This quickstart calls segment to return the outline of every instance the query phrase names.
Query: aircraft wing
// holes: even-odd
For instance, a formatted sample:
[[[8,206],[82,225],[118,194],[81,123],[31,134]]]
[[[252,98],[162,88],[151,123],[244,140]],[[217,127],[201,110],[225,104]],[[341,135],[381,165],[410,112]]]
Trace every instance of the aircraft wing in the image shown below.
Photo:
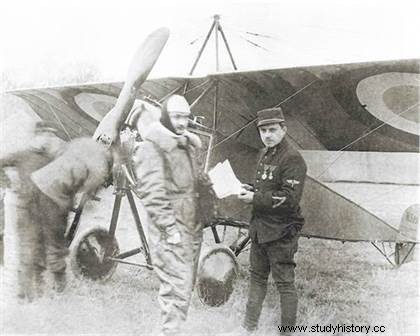
[[[336,152],[339,158],[335,161],[320,155],[313,155],[309,164],[312,172],[305,189],[304,209],[307,215],[305,231],[308,235],[343,240],[394,241],[399,233],[398,226],[390,224],[388,219],[377,215],[374,210],[366,208],[364,200],[354,198],[359,192],[355,191],[353,196],[345,193],[352,188],[339,188],[333,173],[339,163],[346,162],[347,166],[338,170],[356,172],[349,179],[360,187],[362,182],[373,183],[364,179],[362,168],[352,169],[352,157],[342,160],[341,153],[354,152],[381,153],[408,154],[419,153],[420,115],[419,101],[420,83],[420,60],[391,61],[241,72],[221,73],[199,78],[164,78],[145,81],[137,98],[148,97],[159,101],[171,93],[183,94],[192,106],[194,116],[204,116],[203,125],[215,129],[210,167],[225,159],[229,159],[236,174],[244,182],[251,181],[258,150],[262,146],[255,125],[256,112],[261,109],[281,105],[287,121],[289,139],[308,157],[319,152]],[[16,91],[12,93],[24,99],[41,118],[58,121],[62,124],[61,136],[65,139],[93,134],[96,125],[113,105],[122,87],[122,83],[102,83],[74,86]],[[313,214],[320,205],[313,200],[320,197],[332,207],[336,204],[344,204],[339,214],[349,213],[343,217],[317,217]],[[233,217],[246,218],[249,214],[249,209],[231,199],[224,203],[226,214]],[[414,173],[408,184],[418,185],[418,173]],[[418,161],[414,160],[411,171],[418,167]],[[389,162],[394,162],[396,158],[388,155]],[[385,185],[389,182],[378,181],[377,185]],[[328,210],[327,204],[322,205]]]
[[[404,213],[420,200],[420,182],[419,159],[418,153],[353,152],[319,151],[301,151],[309,168],[302,202],[302,206],[306,221],[303,234],[308,235],[345,241],[419,242],[417,233],[418,219],[404,224]],[[338,157],[337,164],[330,166]]]

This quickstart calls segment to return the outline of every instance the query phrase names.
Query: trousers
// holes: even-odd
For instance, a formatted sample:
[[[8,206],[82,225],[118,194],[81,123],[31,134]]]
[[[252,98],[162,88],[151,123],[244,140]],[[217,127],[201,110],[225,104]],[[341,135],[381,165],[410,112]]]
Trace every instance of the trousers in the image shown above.
[[[15,292],[18,298],[31,301],[36,296],[42,294],[44,283],[42,274],[47,267],[53,273],[64,274],[66,267],[66,257],[68,253],[65,238],[65,232],[67,224],[67,211],[59,208],[56,204],[32,184],[24,196],[13,192],[8,193],[6,200],[6,221],[5,226],[6,235],[5,240],[7,260],[6,265],[9,275],[10,283],[14,280],[16,288]]]
[[[266,295],[268,278],[270,272],[280,295],[281,317],[281,326],[294,326],[296,322],[298,299],[294,283],[295,279],[295,274],[294,270],[296,265],[294,261],[294,256],[298,247],[298,236],[288,240],[281,239],[270,242],[260,244],[254,241],[251,243],[250,260],[250,281],[248,299],[246,309],[245,319],[243,325],[246,329],[252,331],[257,329],[263,303]]]
[[[36,188],[35,197],[36,202],[33,203],[32,210],[32,216],[38,223],[41,239],[43,243],[41,247],[40,246],[39,258],[43,258],[45,266],[53,273],[63,273],[66,268],[66,257],[69,251],[66,244],[65,233],[67,227],[68,211],[60,207],[51,199],[34,186]]]
[[[171,241],[170,237],[162,234],[162,232],[151,223],[149,230],[149,236],[151,243],[151,251],[154,270],[160,281],[160,285],[158,299],[161,311],[162,334],[167,335],[176,335],[182,331],[182,327],[187,318],[189,308],[192,295],[195,285],[198,265],[202,242],[202,229],[190,221],[181,221],[180,218],[185,216],[178,216],[177,220],[176,227],[181,236],[181,242],[174,244],[167,241]],[[176,210],[183,209],[182,204],[177,204]],[[182,199],[181,201],[175,203],[183,203]]]

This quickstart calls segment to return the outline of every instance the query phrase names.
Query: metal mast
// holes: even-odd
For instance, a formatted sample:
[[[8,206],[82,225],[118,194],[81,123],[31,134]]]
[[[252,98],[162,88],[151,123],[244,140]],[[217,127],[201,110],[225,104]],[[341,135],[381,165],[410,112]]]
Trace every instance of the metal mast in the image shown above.
[[[220,22],[220,15],[217,14],[213,16],[213,22],[203,43],[200,49],[192,67],[188,75],[192,75],[201,57],[203,52],[207,45],[213,31],[215,35],[216,57],[216,71],[219,71],[219,32],[221,36],[229,55],[234,70],[238,70],[232,54],[224,32],[224,31]]]
[[[191,69],[189,73],[190,77],[193,74],[210,39],[212,33],[214,33],[215,39],[215,48],[216,72],[220,71],[220,54],[219,41],[221,37],[224,44],[228,53],[230,60],[234,70],[238,70],[235,62],[229,45],[225,34],[220,21],[220,15],[217,14],[213,16],[213,22],[201,47]],[[215,83],[211,83],[211,87],[215,87],[214,96],[213,111],[213,115],[212,134],[210,138],[209,145],[207,152],[204,169],[206,172],[208,169],[211,154],[214,144],[218,123],[217,123],[219,115],[218,110],[218,99],[219,91],[218,82],[216,78]],[[184,87],[184,94],[187,92],[189,81],[187,80]],[[194,106],[197,102],[197,99],[194,103]],[[201,99],[204,95],[200,96],[200,100]]]

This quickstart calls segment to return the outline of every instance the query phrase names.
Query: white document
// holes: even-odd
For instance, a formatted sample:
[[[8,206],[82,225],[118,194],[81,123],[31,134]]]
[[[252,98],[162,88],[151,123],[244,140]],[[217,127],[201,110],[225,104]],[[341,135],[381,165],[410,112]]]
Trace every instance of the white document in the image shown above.
[[[226,160],[222,163],[219,163],[213,168],[208,172],[208,174],[213,184],[213,188],[217,197],[220,199],[227,197],[231,195],[237,195],[242,191],[241,183],[236,176],[228,160]]]

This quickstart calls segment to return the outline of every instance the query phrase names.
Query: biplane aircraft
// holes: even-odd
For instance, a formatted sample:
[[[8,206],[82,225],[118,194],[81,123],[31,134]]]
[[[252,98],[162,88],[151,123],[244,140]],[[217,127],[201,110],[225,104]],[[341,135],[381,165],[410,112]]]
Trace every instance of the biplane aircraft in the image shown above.
[[[370,242],[392,263],[398,265],[408,260],[419,240],[417,233],[418,219],[420,211],[419,198],[420,171],[419,163],[420,109],[420,60],[416,59],[250,71],[238,71],[231,56],[235,71],[210,74],[203,77],[192,76],[193,69],[188,77],[149,79],[142,83],[135,96],[146,103],[161,101],[173,93],[184,95],[191,105],[194,117],[191,121],[192,129],[207,138],[207,147],[203,155],[206,170],[228,158],[238,179],[245,183],[251,181],[259,150],[262,146],[255,124],[256,112],[264,108],[282,106],[288,126],[288,137],[301,151],[309,167],[302,204],[306,222],[301,235],[345,242]],[[92,136],[99,122],[115,105],[124,87],[124,82],[77,85],[15,91],[11,93],[22,98],[41,119],[58,121],[62,127],[59,135],[66,140],[83,136]],[[219,202],[218,216],[209,225],[213,231],[216,243],[220,241],[217,226],[228,225],[245,228],[251,209],[232,196]],[[135,251],[121,253],[111,260],[116,261],[142,251],[140,247]],[[237,255],[247,242],[247,237],[231,248]],[[224,33],[217,21],[212,28]],[[115,233],[116,218],[109,231]],[[131,206],[134,202],[132,194],[128,194]],[[142,241],[148,245],[143,234]],[[116,204],[118,209],[121,198]]]

